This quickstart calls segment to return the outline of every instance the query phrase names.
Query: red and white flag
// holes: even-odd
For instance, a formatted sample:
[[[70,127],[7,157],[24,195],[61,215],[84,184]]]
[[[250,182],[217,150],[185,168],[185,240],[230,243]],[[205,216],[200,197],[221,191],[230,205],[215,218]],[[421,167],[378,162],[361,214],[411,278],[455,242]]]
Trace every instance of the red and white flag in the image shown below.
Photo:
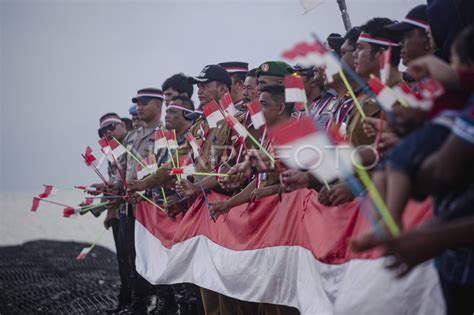
[[[137,178],[141,179],[157,171],[158,169],[157,163],[156,160],[155,155],[151,155],[144,159],[143,162],[145,166],[144,168],[141,164],[136,164]]]
[[[329,51],[325,48],[323,44],[318,41],[310,44],[303,42],[296,45],[291,49],[287,51],[283,52],[282,57],[300,65],[305,66],[311,66],[324,67],[328,82],[332,82],[334,75],[338,74],[341,69],[341,65],[338,59]]]
[[[55,187],[51,185],[44,185],[45,189],[38,197],[42,199],[44,198],[48,198],[50,196],[55,195],[58,191],[59,190]]]
[[[233,116],[229,114],[227,114],[225,118],[226,121],[235,133],[241,140],[245,139],[248,135],[248,132],[244,126]]]
[[[307,103],[307,99],[305,90],[303,82],[300,76],[296,75],[287,75],[284,82],[285,88],[285,103]]]
[[[33,197],[33,201],[31,209],[32,212],[36,212],[38,209],[40,205],[40,202],[41,198],[37,197]]]
[[[168,143],[167,139],[162,130],[156,130],[154,134],[154,140],[155,138],[154,145],[154,153],[157,154],[160,149],[166,149],[168,144]]]
[[[192,149],[193,154],[194,158],[198,158],[200,156],[200,152],[199,147],[196,140],[192,134],[188,132],[186,135],[186,139],[191,147]]]
[[[219,109],[219,105],[217,104],[215,100],[213,100],[207,104],[203,107],[203,112],[205,116],[209,126],[209,128],[216,128],[218,123],[223,120],[225,119],[223,115]]]
[[[228,91],[220,101],[222,108],[230,114],[234,116],[237,112],[237,111],[233,103],[231,96],[229,92]]]
[[[164,134],[167,140],[169,148],[172,149],[178,149],[178,144],[175,130],[166,130],[165,129]]]
[[[123,154],[127,152],[126,151],[122,144],[120,144],[117,140],[113,139],[109,142],[105,137],[100,139],[98,143],[101,147],[102,152],[108,157],[109,161],[114,162],[114,158],[117,159]]]
[[[171,172],[169,173],[172,175],[182,175],[187,176],[195,174],[196,172],[193,164],[188,164],[186,165],[182,165],[181,167],[177,168],[172,168]]]
[[[368,83],[370,87],[376,96],[378,101],[385,111],[391,111],[393,106],[398,100],[397,96],[393,90],[389,87],[383,84],[379,79],[374,76],[372,76]]]
[[[265,119],[264,117],[262,108],[259,100],[257,98],[246,106],[250,114],[250,117],[254,128],[257,129],[265,125]]]
[[[76,258],[76,260],[84,260],[91,251],[94,248],[92,247],[85,247],[87,248],[83,248],[79,255]]]
[[[421,94],[421,93],[413,91],[405,82],[401,82],[401,83],[394,87],[393,90],[396,95],[398,99],[405,101],[410,107],[417,108],[427,111],[431,108],[433,104],[433,100],[429,99],[425,99]]]
[[[76,215],[80,214],[82,208],[80,207],[68,207],[63,210],[63,217],[69,218],[73,216],[78,216]]]
[[[331,181],[342,176],[348,172],[352,172],[351,153],[350,146],[346,144],[333,144],[328,136],[325,132],[318,131],[310,118],[301,118],[303,119],[274,127],[269,131],[270,139],[273,139],[276,151],[283,162],[291,168],[308,170],[322,181]]]
[[[380,66],[380,79],[383,84],[387,85],[390,74],[391,67],[392,51],[392,46],[390,45],[381,55],[379,60]]]

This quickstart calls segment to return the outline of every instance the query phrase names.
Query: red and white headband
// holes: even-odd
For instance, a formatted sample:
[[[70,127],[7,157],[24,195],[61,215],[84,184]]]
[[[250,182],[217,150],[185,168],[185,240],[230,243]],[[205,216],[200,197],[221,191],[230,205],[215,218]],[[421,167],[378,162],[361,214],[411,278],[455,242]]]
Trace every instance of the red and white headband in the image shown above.
[[[111,118],[108,118],[101,122],[100,125],[101,128],[111,123],[122,123],[122,120],[118,118],[113,117],[109,117]]]
[[[389,47],[390,46],[396,47],[400,46],[399,44],[395,42],[388,39],[374,36],[364,33],[363,33],[359,36],[358,41],[359,42],[364,42],[381,45]]]
[[[168,105],[167,108],[173,108],[181,110],[189,113],[193,113],[194,111],[184,107],[182,105],[174,103],[172,103]]]
[[[427,30],[429,29],[429,24],[426,22],[421,20],[417,20],[408,18],[405,18],[401,21]]]

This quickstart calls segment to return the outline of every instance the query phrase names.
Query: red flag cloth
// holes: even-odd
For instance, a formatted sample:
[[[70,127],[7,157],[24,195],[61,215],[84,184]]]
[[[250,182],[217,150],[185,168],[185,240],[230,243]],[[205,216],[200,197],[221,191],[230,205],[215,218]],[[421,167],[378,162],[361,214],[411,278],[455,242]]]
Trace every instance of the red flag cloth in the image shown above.
[[[31,209],[32,212],[36,212],[38,209],[40,202],[40,198],[36,197],[33,197],[33,201]]]
[[[39,198],[46,198],[50,196],[55,194],[57,190],[54,186],[50,185],[44,185],[45,189],[44,192],[39,195]]]
[[[203,107],[203,112],[205,116],[209,126],[209,128],[216,128],[219,121],[224,120],[224,115],[220,112],[219,107],[215,100],[213,100],[207,104]]]
[[[379,79],[374,76],[368,82],[369,86],[372,90],[376,96],[378,101],[382,106],[385,111],[390,111],[392,110],[392,106],[397,102],[397,97],[393,90],[389,87],[383,84]]]
[[[220,101],[220,103],[223,109],[229,113],[229,114],[234,115],[237,113],[237,110],[236,110],[232,100],[231,96],[229,92],[228,91]]]
[[[265,125],[265,119],[264,117],[262,108],[259,100],[256,97],[256,99],[247,105],[248,111],[249,111],[252,122],[255,129],[259,129],[261,127]]]
[[[215,223],[210,219],[204,198],[200,196],[184,215],[180,213],[174,221],[159,211],[152,211],[154,207],[144,202],[137,204],[135,233],[136,239],[137,271],[152,284],[162,284],[190,282],[230,297],[257,302],[288,305],[295,307],[303,314],[393,314],[414,313],[443,314],[444,308],[442,295],[436,270],[431,262],[419,266],[408,277],[395,280],[392,274],[385,269],[388,260],[378,251],[355,253],[350,250],[349,243],[351,239],[371,231],[371,226],[359,207],[360,199],[335,207],[324,207],[318,201],[318,192],[305,189],[282,195],[282,201],[275,195],[263,198],[254,203],[241,205],[232,209],[225,218],[220,216]],[[431,219],[431,200],[421,203],[409,202],[403,218],[406,229],[410,229]],[[210,191],[208,195],[209,202],[229,199],[225,196]]]
[[[91,166],[92,164],[96,164],[97,159],[93,153],[92,148],[91,150],[90,146],[87,146],[84,154],[85,158],[85,161],[88,166]]]

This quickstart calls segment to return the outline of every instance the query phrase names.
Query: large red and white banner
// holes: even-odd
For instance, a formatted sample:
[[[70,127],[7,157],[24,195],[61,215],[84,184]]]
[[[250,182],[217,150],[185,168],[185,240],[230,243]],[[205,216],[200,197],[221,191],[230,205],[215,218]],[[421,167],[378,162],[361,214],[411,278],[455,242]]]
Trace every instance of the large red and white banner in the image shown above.
[[[349,247],[350,240],[371,230],[370,224],[359,207],[359,200],[336,207],[324,207],[317,201],[318,193],[312,190],[304,189],[283,195],[280,203],[278,196],[270,196],[251,204],[245,204],[232,209],[227,216],[220,216],[216,222],[211,221],[204,198],[199,197],[186,213],[173,220],[145,201],[137,205],[135,234],[136,240],[136,264],[138,272],[152,284],[162,284],[188,282],[242,300],[288,305],[298,308],[302,314],[444,314],[445,309],[437,273],[431,261],[419,266],[403,279],[398,279],[384,268],[388,258],[382,257],[380,250],[358,254],[351,251]],[[431,202],[427,201],[422,203],[410,203],[404,218],[405,227],[409,229],[426,221],[431,217]],[[215,193],[208,193],[209,201],[229,198]]]

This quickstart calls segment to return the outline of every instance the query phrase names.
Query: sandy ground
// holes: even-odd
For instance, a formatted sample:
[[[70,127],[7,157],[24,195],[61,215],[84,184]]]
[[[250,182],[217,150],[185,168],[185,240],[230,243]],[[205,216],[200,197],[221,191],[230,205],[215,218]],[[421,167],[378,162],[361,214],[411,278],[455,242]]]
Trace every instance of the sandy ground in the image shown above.
[[[103,225],[104,213],[98,219],[89,213],[84,215],[73,218],[64,218],[62,215],[63,207],[52,205],[43,204],[37,212],[31,212],[32,197],[40,192],[25,193],[21,192],[0,192],[0,246],[21,244],[27,241],[40,239],[72,241],[92,242],[98,238],[104,229]],[[53,196],[49,199],[64,203],[72,206],[78,204],[82,201],[84,196],[81,192],[69,191],[60,191],[57,196]],[[110,229],[100,240],[99,244],[115,251],[112,233]]]

